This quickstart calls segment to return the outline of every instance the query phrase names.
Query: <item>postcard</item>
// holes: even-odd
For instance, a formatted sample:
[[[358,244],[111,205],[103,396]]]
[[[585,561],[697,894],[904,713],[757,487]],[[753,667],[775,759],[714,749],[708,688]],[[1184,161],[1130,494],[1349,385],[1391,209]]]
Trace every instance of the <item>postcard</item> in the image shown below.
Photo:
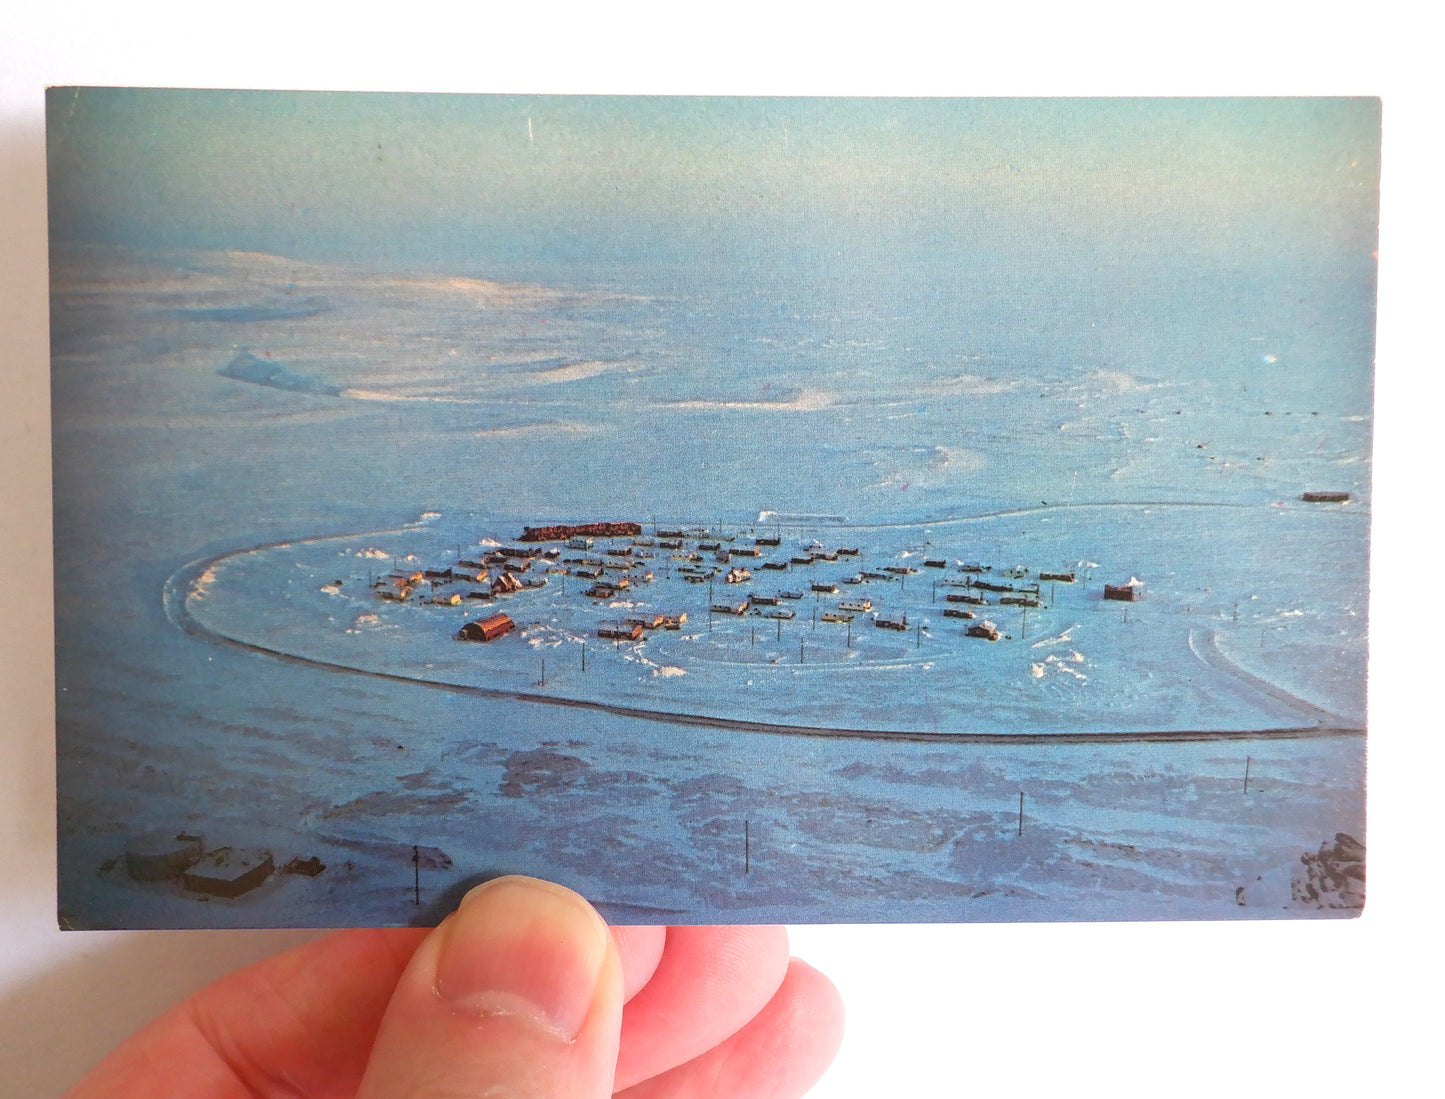
[[[59,921],[71,929],[435,924],[476,881],[521,872],[571,885],[618,923],[1198,920],[1352,917],[1364,907],[1367,610],[1380,106],[1376,99],[916,99],[515,96],[57,88],[48,97],[56,613]]]

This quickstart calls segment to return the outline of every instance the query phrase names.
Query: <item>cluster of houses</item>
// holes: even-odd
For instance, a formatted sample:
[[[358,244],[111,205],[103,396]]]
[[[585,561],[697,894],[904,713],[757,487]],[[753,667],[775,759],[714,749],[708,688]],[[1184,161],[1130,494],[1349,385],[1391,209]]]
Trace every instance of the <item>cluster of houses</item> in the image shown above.
[[[526,527],[517,546],[497,546],[480,555],[462,556],[449,568],[392,571],[373,584],[379,598],[389,601],[416,601],[453,606],[490,601],[547,585],[549,574],[590,582],[581,594],[600,603],[616,600],[653,581],[660,560],[685,583],[750,584],[758,571],[790,572],[862,557],[859,547],[826,547],[816,541],[795,551],[783,551],[781,534],[743,538],[699,528],[658,529],[647,538],[641,525],[630,521]],[[979,616],[987,606],[1043,609],[1042,584],[1075,583],[1074,571],[1032,571],[1022,566],[997,571],[982,562],[923,557],[920,568],[894,562],[833,579],[820,577],[799,588],[708,599],[710,614],[740,617],[752,614],[782,622],[796,618],[796,610],[786,604],[802,600],[806,589],[817,599],[842,596],[818,616],[826,623],[852,623],[857,616],[870,615],[875,628],[904,632],[910,630],[908,615],[875,610],[873,598],[843,594],[841,587],[894,582],[902,586],[925,570],[944,574],[932,581],[934,598],[943,594],[943,617],[967,622],[964,635],[996,642],[1003,636],[997,625]],[[680,630],[688,617],[681,612],[633,617],[599,623],[597,636],[616,641],[641,641],[651,630]],[[495,613],[462,626],[457,638],[491,642],[516,628],[507,614]],[[1104,587],[1104,599],[1133,602],[1141,596],[1138,580]],[[609,540],[605,549],[597,549],[597,539]]]

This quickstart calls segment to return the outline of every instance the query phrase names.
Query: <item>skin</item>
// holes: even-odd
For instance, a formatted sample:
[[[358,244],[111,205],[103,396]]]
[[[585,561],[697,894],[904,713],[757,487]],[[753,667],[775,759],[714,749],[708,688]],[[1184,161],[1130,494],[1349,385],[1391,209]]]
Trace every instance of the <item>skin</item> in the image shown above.
[[[582,898],[559,886],[524,878],[502,878],[476,889],[437,930],[377,929],[339,932],[241,970],[198,992],[119,1047],[68,1094],[71,1099],[455,1099],[498,1095],[513,1099],[587,1099],[617,1095],[633,1099],[792,1099],[805,1093],[831,1062],[842,1036],[842,1007],[834,987],[820,974],[788,956],[786,932],[776,927],[609,928]]]

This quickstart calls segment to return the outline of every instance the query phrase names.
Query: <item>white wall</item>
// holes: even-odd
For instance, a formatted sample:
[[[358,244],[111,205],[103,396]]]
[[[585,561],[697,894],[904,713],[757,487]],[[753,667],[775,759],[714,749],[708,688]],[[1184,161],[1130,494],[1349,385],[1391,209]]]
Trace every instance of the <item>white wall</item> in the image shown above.
[[[1427,703],[1440,615],[1433,596],[1438,568],[1440,340],[1425,326],[1438,315],[1439,181],[1432,36],[1387,4],[1353,9],[1356,24],[1331,24],[1321,5],[1023,4],[1016,15],[936,14],[933,5],[869,5],[872,22],[847,22],[836,5],[525,5],[476,14],[480,4],[446,5],[423,23],[400,8],[261,0],[240,4],[12,0],[0,7],[0,445],[0,575],[7,577],[0,670],[0,1093],[53,1096],[126,1033],[198,983],[305,937],[305,932],[59,933],[55,931],[45,255],[42,88],[48,83],[478,91],[961,94],[1384,94],[1386,137],[1378,390],[1370,785],[1370,908],[1362,920],[1322,924],[809,928],[796,931],[797,951],[838,979],[852,1019],[843,1055],[815,1096],[999,1094],[1252,1095],[1328,1091],[1412,1094],[1424,1062],[1438,963],[1439,870],[1431,852],[1443,722]]]

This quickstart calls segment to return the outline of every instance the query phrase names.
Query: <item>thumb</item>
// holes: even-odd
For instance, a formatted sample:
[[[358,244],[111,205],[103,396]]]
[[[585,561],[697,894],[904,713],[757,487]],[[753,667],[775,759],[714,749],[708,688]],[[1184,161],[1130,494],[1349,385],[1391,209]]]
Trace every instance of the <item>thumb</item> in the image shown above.
[[[475,888],[418,949],[396,987],[384,1017],[357,1099],[441,1099],[498,1094],[518,1099],[602,1099],[611,1095],[622,1012],[621,967],[612,936],[602,918],[578,894],[554,884],[523,877],[504,877]]]

